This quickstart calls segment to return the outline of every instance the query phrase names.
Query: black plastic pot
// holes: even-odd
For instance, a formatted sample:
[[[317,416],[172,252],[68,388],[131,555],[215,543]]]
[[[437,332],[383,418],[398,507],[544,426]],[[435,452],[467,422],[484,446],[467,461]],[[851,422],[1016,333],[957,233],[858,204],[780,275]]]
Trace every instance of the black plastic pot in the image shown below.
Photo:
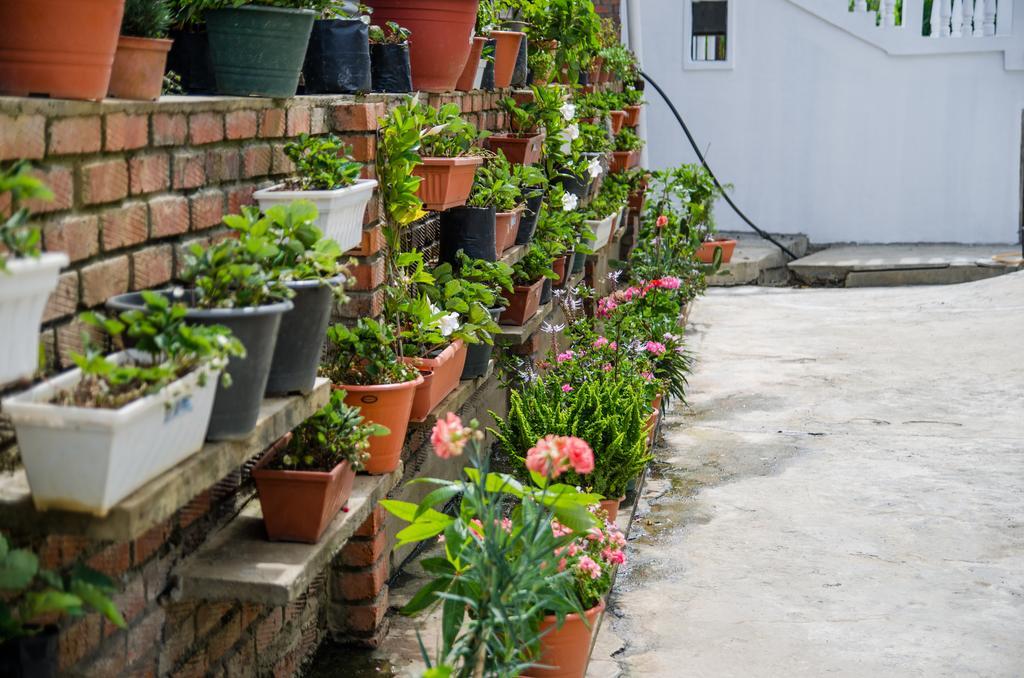
[[[208,36],[205,29],[194,31],[171,31],[170,36],[174,41],[168,54],[167,71],[172,71],[181,77],[181,85],[186,94],[207,95],[216,94],[216,83],[209,48]]]
[[[219,94],[240,96],[291,97],[295,95],[316,13],[311,10],[248,5],[235,8],[210,10],[206,14],[211,56]]]
[[[442,212],[440,218],[439,261],[454,264],[458,261],[457,252],[462,249],[468,257],[494,262],[496,258],[495,228],[496,220],[496,211],[494,207],[483,208],[464,206],[460,206]]]
[[[528,54],[528,39],[524,37],[521,41],[519,50],[511,82],[511,87],[524,87],[527,83],[528,68],[527,64]]]
[[[486,372],[494,347],[493,345],[484,343],[478,343],[468,345],[465,366],[460,378],[462,380],[471,379],[483,376]],[[497,322],[503,309],[503,307],[488,309],[493,321]]]
[[[370,44],[372,90],[376,92],[391,93],[408,93],[413,91],[408,44]]]
[[[343,276],[331,279],[331,285],[322,284],[318,281],[293,281],[286,285],[296,293],[291,301],[295,307],[282,316],[266,388],[266,395],[275,395],[310,392],[314,385],[333,305],[333,287],[343,283]]]
[[[244,438],[255,429],[267,383],[282,316],[293,308],[292,302],[287,300],[253,308],[231,309],[189,309],[185,317],[192,323],[203,325],[223,325],[232,331],[246,349],[245,358],[231,358],[226,369],[232,385],[227,388],[218,383],[213,410],[206,436],[208,440],[224,440]],[[127,310],[144,308],[141,292],[113,296],[106,303],[107,308],[118,313]],[[185,291],[174,300],[189,304],[192,298],[191,292]],[[171,291],[161,291],[168,296]]]
[[[571,273],[576,274],[584,270],[587,256],[584,252],[576,251],[572,262]]]
[[[543,195],[539,195],[525,200],[525,209],[521,217],[515,241],[515,245],[523,245],[527,244],[531,241],[537,225],[540,207],[543,200]]]
[[[574,194],[580,200],[584,199],[588,193],[590,184],[592,180],[588,174],[583,178],[579,178],[575,176],[559,176],[554,179],[554,182],[562,186],[565,192]]]
[[[58,648],[58,629],[54,626],[48,626],[35,635],[12,639],[0,644],[0,676],[7,678],[52,678],[57,675],[59,653]]]
[[[553,294],[553,282],[550,278],[545,278],[542,289],[540,300],[540,304],[544,305],[550,302]]]
[[[312,94],[363,93],[371,90],[371,71],[368,32],[368,26],[360,19],[327,19],[314,21],[303,69],[306,92]]]
[[[484,90],[495,90],[494,65],[494,61],[493,57],[496,47],[496,41],[490,38],[485,44],[484,51],[490,54],[491,58],[487,60],[482,77],[480,89]]]

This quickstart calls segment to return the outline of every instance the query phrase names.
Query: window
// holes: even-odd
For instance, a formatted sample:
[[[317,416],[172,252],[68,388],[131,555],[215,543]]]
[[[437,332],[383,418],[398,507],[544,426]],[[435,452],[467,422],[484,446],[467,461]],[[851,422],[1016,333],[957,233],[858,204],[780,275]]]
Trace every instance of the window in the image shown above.
[[[684,17],[687,52],[684,56],[684,67],[694,69],[727,69],[732,68],[733,55],[734,29],[732,6],[734,2],[727,0],[684,0]]]

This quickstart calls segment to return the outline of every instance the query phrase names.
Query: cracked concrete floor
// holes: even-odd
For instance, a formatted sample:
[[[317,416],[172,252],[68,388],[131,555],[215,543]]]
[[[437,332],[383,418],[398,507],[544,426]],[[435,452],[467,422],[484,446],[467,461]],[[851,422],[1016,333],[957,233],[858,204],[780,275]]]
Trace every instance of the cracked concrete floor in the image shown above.
[[[839,676],[1024,676],[1024,272],[973,283],[941,287],[803,290],[762,288],[717,289],[698,303],[691,318],[690,338],[699,362],[691,381],[689,407],[678,406],[668,419],[664,439],[634,525],[630,566],[621,574],[591,662],[590,676],[756,677]]]

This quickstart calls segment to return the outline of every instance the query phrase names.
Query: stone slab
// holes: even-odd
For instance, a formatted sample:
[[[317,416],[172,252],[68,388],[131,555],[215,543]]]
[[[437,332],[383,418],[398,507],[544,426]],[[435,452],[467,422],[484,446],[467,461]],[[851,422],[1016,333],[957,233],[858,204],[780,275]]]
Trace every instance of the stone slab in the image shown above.
[[[785,269],[788,258],[777,246],[752,233],[722,232],[720,236],[738,239],[736,248],[729,263],[723,264],[716,274],[708,277],[708,285],[713,286],[730,286],[756,284],[765,285],[778,285],[787,283],[788,275]],[[807,251],[808,239],[802,235],[772,235],[797,256],[801,256]]]
[[[330,381],[320,378],[308,395],[264,399],[255,431],[243,440],[207,443],[199,452],[149,482],[111,509],[105,517],[65,511],[37,511],[33,505],[24,469],[0,477],[0,522],[6,529],[41,534],[62,534],[86,536],[95,539],[122,542],[136,538],[169,517],[199,494],[229,474],[321,408],[329,399]]]
[[[285,605],[298,598],[324,569],[369,515],[380,499],[384,498],[402,476],[401,467],[390,474],[378,476],[358,475],[345,511],[339,512],[317,544],[307,544],[267,541],[259,501],[254,499],[223,529],[212,537],[177,568],[173,575],[177,585],[177,595],[182,600],[225,600],[246,602],[269,606]]]

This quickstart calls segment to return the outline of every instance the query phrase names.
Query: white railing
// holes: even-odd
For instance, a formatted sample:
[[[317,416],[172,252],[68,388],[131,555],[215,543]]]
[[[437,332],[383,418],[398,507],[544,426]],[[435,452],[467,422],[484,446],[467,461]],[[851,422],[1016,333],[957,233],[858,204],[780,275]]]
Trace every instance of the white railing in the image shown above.
[[[925,0],[877,0],[870,3],[866,0],[854,0],[849,11],[856,14],[864,14],[873,19],[876,27],[887,28],[906,26],[908,31],[913,31],[918,25],[923,27],[926,19],[929,28],[928,35],[933,38],[948,37],[989,37],[999,35],[1010,35],[1012,27],[1012,0],[955,0],[933,0],[928,17],[923,16],[926,6]]]

